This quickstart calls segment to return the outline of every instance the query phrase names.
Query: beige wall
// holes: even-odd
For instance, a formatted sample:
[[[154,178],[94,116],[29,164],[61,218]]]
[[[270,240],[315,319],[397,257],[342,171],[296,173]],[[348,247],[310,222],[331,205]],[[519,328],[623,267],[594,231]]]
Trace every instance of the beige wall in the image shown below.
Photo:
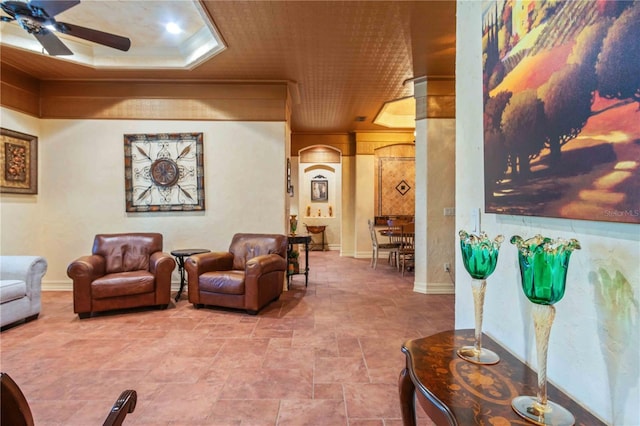
[[[355,212],[356,200],[355,196],[356,186],[356,156],[342,156],[342,204],[341,210],[342,214],[341,235],[341,255],[355,257]]]
[[[1,195],[0,244],[2,254],[38,254],[47,258],[50,267],[43,281],[44,288],[70,288],[70,281],[66,276],[66,266],[76,257],[90,252],[94,235],[100,233],[137,231],[148,232],[155,231],[163,233],[165,251],[181,248],[202,247],[214,250],[226,250],[234,232],[287,232],[285,156],[288,127],[282,122],[238,122],[127,120],[65,120],[37,119],[2,108],[2,127],[39,136],[39,193],[35,195]],[[123,133],[154,133],[158,132],[204,132],[205,196],[206,210],[202,212],[146,213],[125,213]],[[173,280],[178,283],[177,270]]]
[[[370,258],[372,254],[372,245],[367,220],[374,218],[374,197],[373,180],[375,163],[373,155],[357,155],[355,159],[355,185],[353,197],[354,199],[354,257],[359,258]]]
[[[427,170],[427,191],[428,195],[427,210],[427,289],[437,287],[444,289],[453,290],[452,278],[444,271],[444,263],[455,264],[455,245],[451,240],[451,235],[455,235],[455,216],[443,214],[446,208],[455,208],[455,119],[427,119],[427,155],[428,159]]]
[[[489,214],[482,214],[482,227],[491,237],[502,233],[507,239],[502,246],[496,270],[488,279],[484,311],[483,331],[503,344],[517,356],[536,367],[534,332],[531,316],[531,305],[521,290],[516,248],[507,241],[513,235],[531,237],[538,233],[550,237],[577,238],[583,247],[572,255],[567,276],[567,288],[563,299],[556,306],[557,312],[551,333],[548,357],[548,379],[611,425],[637,425],[640,418],[639,371],[640,366],[638,321],[640,301],[640,234],[638,225],[631,224]],[[458,1],[457,16],[456,195],[456,229],[472,229],[471,210],[483,207],[483,133],[481,41],[482,1]],[[474,328],[474,314],[469,275],[463,269],[459,248],[456,252],[456,296],[455,328]],[[603,278],[603,274],[618,278],[609,280]]]

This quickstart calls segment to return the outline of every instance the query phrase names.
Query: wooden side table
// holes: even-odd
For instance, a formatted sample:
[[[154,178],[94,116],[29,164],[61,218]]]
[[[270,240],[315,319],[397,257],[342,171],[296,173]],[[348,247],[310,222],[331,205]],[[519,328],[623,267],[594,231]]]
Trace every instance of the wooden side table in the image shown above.
[[[400,374],[399,389],[404,426],[416,426],[415,411],[416,400],[437,425],[530,425],[511,409],[511,401],[514,397],[522,395],[536,395],[538,374],[489,337],[483,334],[483,346],[496,352],[500,357],[499,363],[494,365],[479,365],[468,362],[457,356],[456,351],[461,346],[474,344],[474,329],[466,330],[451,330],[420,339],[411,340],[404,343],[402,350],[406,356],[406,366]],[[605,425],[601,421],[548,382],[547,387],[549,400],[557,402],[572,413],[576,420],[576,425],[588,426]]]
[[[325,251],[327,248],[327,244],[325,238],[325,233],[327,225],[305,225],[307,230],[311,234],[320,234],[321,238],[320,242],[315,241],[311,240],[310,250],[317,251]]]
[[[180,249],[169,252],[176,258],[176,261],[180,275],[180,287],[175,299],[176,303],[180,298],[182,293],[185,285],[185,280],[184,259],[192,255],[197,254],[211,252],[207,249]]]

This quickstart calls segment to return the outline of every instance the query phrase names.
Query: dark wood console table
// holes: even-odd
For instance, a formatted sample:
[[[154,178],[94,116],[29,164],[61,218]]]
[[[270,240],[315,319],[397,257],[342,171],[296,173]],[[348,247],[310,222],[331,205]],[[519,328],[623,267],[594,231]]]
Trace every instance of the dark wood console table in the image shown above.
[[[289,286],[292,275],[301,274],[305,274],[305,288],[308,284],[309,264],[309,245],[313,238],[309,235],[293,235],[289,234],[287,238],[288,238],[288,257],[293,249],[293,245],[298,244],[304,244],[305,248],[305,260],[304,269],[298,272],[289,272],[289,269],[287,267],[287,290]]]
[[[401,349],[406,354],[406,366],[401,372],[399,382],[400,399],[404,426],[416,426],[415,411],[416,400],[437,425],[532,425],[515,413],[511,407],[511,400],[518,395],[536,395],[538,374],[489,337],[483,334],[483,346],[496,352],[500,357],[500,363],[493,365],[477,365],[463,360],[455,354],[458,347],[474,344],[474,329],[445,331],[425,338],[406,341]],[[549,400],[559,403],[573,414],[577,425],[592,426],[604,424],[597,418],[549,383],[547,389]]]

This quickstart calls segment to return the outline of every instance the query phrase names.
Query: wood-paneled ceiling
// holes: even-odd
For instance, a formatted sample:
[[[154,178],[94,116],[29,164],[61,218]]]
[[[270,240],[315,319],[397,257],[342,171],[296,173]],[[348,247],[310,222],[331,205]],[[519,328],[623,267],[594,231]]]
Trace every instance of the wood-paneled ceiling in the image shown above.
[[[201,1],[202,5],[214,22],[227,46],[226,50],[191,70],[167,69],[97,69],[5,45],[1,45],[0,60],[41,80],[263,81],[289,81],[293,83],[292,128],[293,132],[344,132],[386,129],[372,123],[385,102],[413,95],[413,85],[406,80],[426,76],[430,82],[428,86],[431,95],[450,95],[455,71],[455,0],[413,1],[233,1]],[[113,27],[97,29],[130,37],[133,45],[149,37],[149,27],[143,26],[138,30],[135,25],[116,26],[121,15],[126,23],[137,13],[154,14],[152,4],[166,2],[120,1],[110,17]],[[94,28],[90,12],[83,17],[74,16],[72,23]],[[83,8],[87,10],[95,0],[83,0]],[[173,0],[179,3],[189,0]]]

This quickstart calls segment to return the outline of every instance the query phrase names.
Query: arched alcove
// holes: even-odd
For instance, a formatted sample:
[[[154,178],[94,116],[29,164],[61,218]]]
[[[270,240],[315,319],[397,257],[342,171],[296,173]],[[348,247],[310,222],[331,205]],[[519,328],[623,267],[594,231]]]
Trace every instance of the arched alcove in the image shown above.
[[[298,156],[299,160],[297,178],[297,185],[298,189],[297,200],[298,214],[301,231],[306,231],[305,225],[314,226],[326,226],[325,233],[325,241],[329,249],[339,250],[341,245],[342,187],[342,156],[340,151],[332,147],[324,145],[318,145],[301,149]]]

